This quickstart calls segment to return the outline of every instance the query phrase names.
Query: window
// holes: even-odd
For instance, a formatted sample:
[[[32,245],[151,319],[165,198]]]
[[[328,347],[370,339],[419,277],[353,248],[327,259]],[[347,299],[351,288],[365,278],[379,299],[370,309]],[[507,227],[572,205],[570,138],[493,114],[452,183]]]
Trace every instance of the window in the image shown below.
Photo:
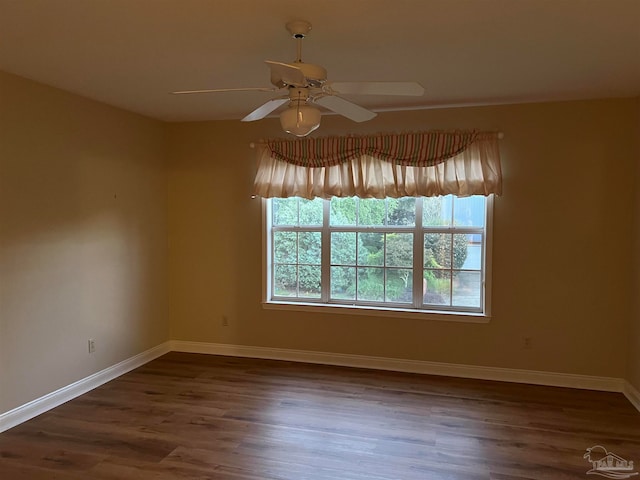
[[[308,200],[296,197],[266,199],[267,257],[267,302],[354,306],[395,310],[427,311],[487,315],[487,249],[492,197],[477,196],[459,197],[450,195],[437,197],[362,199],[355,197]]]

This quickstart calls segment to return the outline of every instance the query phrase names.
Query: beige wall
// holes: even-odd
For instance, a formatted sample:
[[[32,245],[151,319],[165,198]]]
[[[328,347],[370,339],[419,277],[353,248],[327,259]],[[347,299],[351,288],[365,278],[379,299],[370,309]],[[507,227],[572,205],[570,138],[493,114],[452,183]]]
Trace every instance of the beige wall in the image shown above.
[[[626,335],[632,312],[632,238],[636,104],[634,100],[610,100],[386,113],[366,124],[355,124],[335,116],[323,116],[322,134],[464,128],[496,129],[506,133],[502,145],[505,194],[495,201],[493,269],[493,317],[488,325],[424,320],[266,310],[261,307],[261,202],[250,198],[255,163],[248,143],[265,137],[281,135],[277,121],[270,119],[244,125],[234,121],[171,125],[169,175],[170,289],[170,315],[173,339],[286,348],[619,377],[626,376]],[[533,338],[533,349],[522,349],[524,336]],[[220,325],[223,314],[231,319],[228,328]]]
[[[636,171],[635,210],[634,214],[635,224],[635,241],[634,245],[635,259],[634,265],[635,271],[635,281],[633,293],[634,305],[635,309],[631,318],[630,326],[628,336],[629,340],[628,353],[628,380],[638,392],[640,389],[640,97],[636,101],[636,133],[635,137],[636,145],[635,159]]]
[[[493,317],[487,325],[424,320],[266,310],[261,307],[262,269],[260,200],[250,199],[255,160],[249,142],[282,134],[276,119],[244,124],[234,121],[166,125],[0,72],[0,414],[170,339],[311,350],[628,378],[640,389],[640,301],[635,293],[640,283],[640,255],[631,260],[631,250],[640,250],[640,194],[635,184],[640,180],[640,106],[638,100],[612,100],[452,109],[381,114],[374,121],[358,125],[335,116],[324,116],[321,135],[428,129],[478,128],[503,131],[504,194],[495,201],[493,269]],[[87,338],[96,339],[97,353],[87,354]],[[532,349],[522,349],[524,336],[533,338]],[[223,314],[231,320],[228,328],[220,325]]]
[[[169,333],[166,294],[166,179],[163,124],[0,72],[0,414],[168,340]],[[97,351],[89,356],[87,345],[88,338],[95,338]]]

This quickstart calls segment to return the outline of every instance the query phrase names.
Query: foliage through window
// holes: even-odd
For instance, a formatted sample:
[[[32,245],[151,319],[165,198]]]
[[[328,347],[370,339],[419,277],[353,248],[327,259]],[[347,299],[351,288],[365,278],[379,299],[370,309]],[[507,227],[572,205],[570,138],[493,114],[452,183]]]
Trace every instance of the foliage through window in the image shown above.
[[[268,257],[268,301],[294,302],[382,307],[400,309],[485,313],[485,298],[487,200],[485,196],[457,197],[451,195],[442,197],[413,197],[378,199],[361,199],[357,197],[307,200],[299,198],[267,199]]]

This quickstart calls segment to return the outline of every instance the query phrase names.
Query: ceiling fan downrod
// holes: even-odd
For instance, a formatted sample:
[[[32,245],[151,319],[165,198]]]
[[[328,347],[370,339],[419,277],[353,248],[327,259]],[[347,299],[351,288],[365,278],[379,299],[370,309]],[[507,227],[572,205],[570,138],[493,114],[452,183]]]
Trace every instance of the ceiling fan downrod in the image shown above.
[[[296,41],[297,50],[297,54],[294,63],[302,63],[302,41],[311,30],[313,26],[309,22],[302,20],[295,20],[286,24],[287,29]]]

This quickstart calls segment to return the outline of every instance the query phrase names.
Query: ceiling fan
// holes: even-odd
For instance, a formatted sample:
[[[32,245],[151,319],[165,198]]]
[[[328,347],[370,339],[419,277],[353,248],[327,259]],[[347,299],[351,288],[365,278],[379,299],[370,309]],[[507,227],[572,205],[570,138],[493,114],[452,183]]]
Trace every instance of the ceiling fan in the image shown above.
[[[303,20],[297,20],[286,24],[286,28],[297,42],[297,57],[292,63],[288,63],[268,60],[264,62],[270,67],[272,87],[231,88],[176,91],[172,94],[192,94],[222,92],[253,91],[276,92],[286,89],[286,94],[268,101],[243,118],[244,122],[260,120],[288,102],[288,107],[280,115],[281,125],[285,132],[302,138],[320,127],[320,113],[319,106],[357,122],[364,122],[375,117],[376,113],[342,98],[339,94],[358,95],[387,95],[420,96],[424,94],[424,88],[417,82],[332,82],[327,80],[327,71],[321,66],[302,62],[302,41],[311,29],[311,24]]]

